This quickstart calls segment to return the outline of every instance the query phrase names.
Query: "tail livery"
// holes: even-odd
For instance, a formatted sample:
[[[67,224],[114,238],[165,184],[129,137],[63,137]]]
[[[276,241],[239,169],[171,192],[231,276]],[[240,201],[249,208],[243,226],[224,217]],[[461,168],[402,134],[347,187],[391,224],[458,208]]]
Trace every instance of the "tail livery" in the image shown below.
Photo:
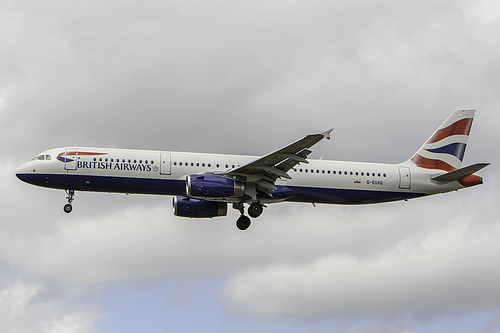
[[[465,187],[481,184],[482,178],[472,174],[490,164],[488,163],[483,163],[461,168],[475,112],[475,110],[459,110],[454,111],[416,153],[410,160],[414,164],[418,167],[428,169],[433,169],[446,171],[447,173],[431,178],[437,181],[458,181]]]

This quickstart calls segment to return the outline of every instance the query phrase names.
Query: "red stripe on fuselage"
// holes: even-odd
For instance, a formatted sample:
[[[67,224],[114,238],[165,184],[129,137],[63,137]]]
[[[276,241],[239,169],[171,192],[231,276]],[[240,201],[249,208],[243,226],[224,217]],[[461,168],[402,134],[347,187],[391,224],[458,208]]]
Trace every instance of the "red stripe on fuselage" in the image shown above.
[[[108,153],[100,153],[88,152],[84,152],[70,151],[72,152],[68,152],[65,154],[65,152],[59,154],[58,157],[65,155],[67,156],[86,155],[105,155]]]
[[[427,142],[427,144],[437,142],[447,137],[454,135],[469,135],[471,129],[473,118],[466,118],[460,120],[449,126],[445,128],[439,129]]]

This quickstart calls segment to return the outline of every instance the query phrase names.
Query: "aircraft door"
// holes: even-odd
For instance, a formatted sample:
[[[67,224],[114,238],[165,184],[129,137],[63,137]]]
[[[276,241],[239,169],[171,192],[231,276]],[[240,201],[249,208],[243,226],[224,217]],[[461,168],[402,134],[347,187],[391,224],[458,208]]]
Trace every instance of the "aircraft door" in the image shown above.
[[[399,176],[400,174],[399,188],[404,189],[410,189],[411,183],[411,178],[410,169],[407,167],[399,167]]]
[[[78,149],[76,148],[69,148],[65,150],[64,161],[64,166],[65,170],[75,170],[77,169],[77,165]]]
[[[163,153],[161,154],[160,163],[160,174],[166,175],[170,175],[171,173],[171,154],[169,153]]]

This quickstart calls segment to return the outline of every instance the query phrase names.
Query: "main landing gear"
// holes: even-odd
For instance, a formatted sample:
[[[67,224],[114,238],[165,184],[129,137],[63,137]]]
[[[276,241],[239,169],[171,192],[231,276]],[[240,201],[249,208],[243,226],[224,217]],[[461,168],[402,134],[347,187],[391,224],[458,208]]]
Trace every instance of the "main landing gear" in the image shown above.
[[[251,221],[249,217],[245,215],[244,214],[244,205],[241,201],[240,203],[237,203],[233,204],[233,208],[239,210],[241,214],[241,215],[236,222],[236,225],[238,229],[243,231],[244,230],[248,229],[251,223]],[[248,215],[253,218],[257,218],[258,217],[262,214],[264,206],[258,202],[255,202],[250,205],[248,209]]]
[[[67,197],[66,198],[68,201],[69,202],[65,205],[64,205],[63,209],[65,213],[71,213],[72,209],[72,207],[71,203],[73,202],[74,198],[75,191],[72,189],[68,189],[70,190],[66,190]]]

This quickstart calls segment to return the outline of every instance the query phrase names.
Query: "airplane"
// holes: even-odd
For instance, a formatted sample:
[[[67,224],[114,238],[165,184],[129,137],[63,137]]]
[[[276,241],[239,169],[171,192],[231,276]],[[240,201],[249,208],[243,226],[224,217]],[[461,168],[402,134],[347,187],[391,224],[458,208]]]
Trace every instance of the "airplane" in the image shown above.
[[[453,112],[410,159],[400,164],[365,163],[316,159],[306,159],[312,152],[310,148],[325,138],[330,139],[331,130],[318,134],[311,134],[284,147],[262,157],[256,156],[163,151],[78,147],[66,147],[47,150],[16,169],[16,176],[22,181],[37,186],[65,190],[67,202],[64,206],[64,212],[70,213],[76,191],[163,195],[173,196],[173,212],[176,217],[207,218],[226,216],[228,204],[241,213],[236,223],[238,229],[245,230],[250,226],[251,220],[245,213],[245,205],[248,205],[248,216],[258,218],[268,204],[288,201],[318,204],[338,204],[353,205],[381,203],[409,199],[447,192],[482,184],[482,178],[474,173],[485,167],[490,163],[479,163],[465,167],[461,167],[474,116],[475,110],[458,109]]]

